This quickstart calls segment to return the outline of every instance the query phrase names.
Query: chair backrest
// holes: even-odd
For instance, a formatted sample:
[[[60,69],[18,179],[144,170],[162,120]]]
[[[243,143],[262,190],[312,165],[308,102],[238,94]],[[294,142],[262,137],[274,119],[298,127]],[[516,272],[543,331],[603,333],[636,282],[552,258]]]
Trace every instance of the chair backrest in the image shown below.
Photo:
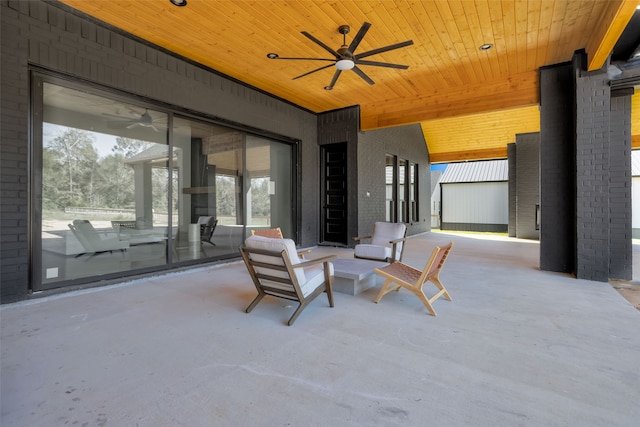
[[[423,281],[429,278],[438,274],[442,268],[451,250],[453,245],[453,240],[450,243],[444,246],[434,248],[431,256],[425,268],[424,273]]]
[[[392,246],[389,241],[406,237],[407,229],[405,223],[375,222],[373,232],[371,239],[371,244],[390,247]],[[401,259],[401,256],[404,242],[399,242],[396,247],[395,259],[397,260]]]
[[[284,238],[282,233],[280,227],[276,227],[278,228],[262,229],[255,229],[257,230],[252,229],[251,231],[251,235],[264,236],[262,237],[275,238],[282,239]]]
[[[270,238],[256,235],[252,235],[245,240],[245,247],[249,250],[248,254],[249,260],[256,263],[255,270],[259,275],[270,276],[274,278],[293,279],[286,268],[285,258],[292,265],[296,265],[301,262],[298,256],[294,241],[290,239],[284,239]],[[297,268],[294,273],[295,279],[298,285],[303,285],[306,281],[305,273],[303,268]],[[293,285],[287,285],[276,280],[270,280],[267,278],[263,279],[268,285],[283,288],[291,289]],[[251,249],[256,249],[264,253],[251,253]]]
[[[87,251],[93,251],[100,242],[101,240],[100,236],[92,225],[88,220],[74,220],[73,223],[68,225],[78,240]]]
[[[214,216],[200,216],[197,222],[200,226],[201,239],[206,241],[210,240],[217,224],[217,221]]]

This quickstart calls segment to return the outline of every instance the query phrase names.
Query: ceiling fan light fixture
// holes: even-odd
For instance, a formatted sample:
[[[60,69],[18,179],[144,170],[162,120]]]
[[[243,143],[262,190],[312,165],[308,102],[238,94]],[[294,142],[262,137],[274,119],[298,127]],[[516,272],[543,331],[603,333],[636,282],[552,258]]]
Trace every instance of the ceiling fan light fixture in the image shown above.
[[[351,70],[354,66],[355,65],[354,61],[353,61],[349,59],[342,59],[338,61],[337,61],[335,65],[337,69],[342,71]]]
[[[187,0],[168,0],[174,5],[180,7],[186,6],[187,2]]]

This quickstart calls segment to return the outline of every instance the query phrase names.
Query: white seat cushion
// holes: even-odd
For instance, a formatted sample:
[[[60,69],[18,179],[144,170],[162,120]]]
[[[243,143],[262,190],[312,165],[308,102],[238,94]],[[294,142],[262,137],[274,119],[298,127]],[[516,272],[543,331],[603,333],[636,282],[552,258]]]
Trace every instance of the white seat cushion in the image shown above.
[[[387,258],[392,256],[392,247],[390,246],[379,245],[369,244],[359,244],[355,246],[354,251],[356,257],[365,258],[370,258],[384,260]]]
[[[319,286],[323,284],[325,279],[324,272],[324,262],[323,264],[319,264],[309,267],[303,268],[304,271],[307,278],[307,282],[301,285],[301,289],[305,297],[312,293]],[[329,262],[329,275],[333,277],[334,273],[333,264]]]
[[[256,235],[252,235],[246,239],[245,246],[249,248],[261,249],[280,253],[285,250],[292,265],[296,265],[300,263],[295,244],[292,239],[283,239],[269,238]],[[279,265],[284,265],[280,257],[273,257],[255,254],[251,258],[257,261]],[[261,273],[284,278],[289,278],[286,272],[261,267],[256,270]],[[298,281],[301,286],[306,283],[305,268],[299,268],[294,270]],[[268,285],[284,289],[289,289],[286,284],[270,281]]]
[[[388,258],[392,258],[392,245],[388,242],[404,237],[406,232],[406,225],[402,223],[375,222],[372,236],[370,244],[359,244],[355,246],[354,251],[356,257],[370,258],[384,260]],[[399,242],[396,246],[396,250],[395,259],[399,261],[402,250],[403,242]]]

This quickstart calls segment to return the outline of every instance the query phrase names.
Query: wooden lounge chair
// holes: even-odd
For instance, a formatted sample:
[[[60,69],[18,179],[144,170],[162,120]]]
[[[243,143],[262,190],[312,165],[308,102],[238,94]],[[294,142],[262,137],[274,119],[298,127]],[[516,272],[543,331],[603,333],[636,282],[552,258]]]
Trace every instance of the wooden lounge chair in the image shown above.
[[[278,228],[262,229],[253,229],[250,231],[252,235],[256,235],[271,238],[275,238],[282,239],[284,238],[282,233],[280,227],[276,227]]]
[[[240,248],[241,254],[258,293],[256,297],[246,309],[247,313],[251,312],[265,295],[269,295],[299,302],[299,306],[288,321],[288,326],[292,325],[303,310],[319,295],[326,291],[330,307],[334,306],[332,287],[333,266],[329,262],[337,256],[333,255],[311,260],[302,260],[298,257],[293,240],[287,239],[275,239],[254,235],[246,239],[245,245]]]
[[[388,266],[374,269],[374,272],[387,279],[375,300],[377,304],[383,296],[392,291],[404,288],[415,294],[424,304],[429,311],[433,316],[437,315],[432,305],[435,300],[442,296],[451,302],[451,297],[440,280],[439,275],[453,245],[452,241],[448,245],[434,248],[431,256],[425,267],[422,271],[400,262],[393,263]],[[424,294],[423,286],[428,282],[432,282],[439,290],[435,295],[429,298]],[[393,282],[395,286],[390,286]]]
[[[360,243],[355,246],[354,251],[354,257],[357,258],[388,262],[401,261],[403,255],[407,229],[405,223],[375,222],[373,232],[370,236],[355,237],[352,239],[359,242],[366,239],[370,239],[370,243]]]
[[[255,235],[270,238],[284,239],[280,226],[275,228],[265,229],[253,229],[250,231],[252,236]],[[304,258],[305,255],[312,252],[311,248],[306,250],[296,252],[300,258]]]

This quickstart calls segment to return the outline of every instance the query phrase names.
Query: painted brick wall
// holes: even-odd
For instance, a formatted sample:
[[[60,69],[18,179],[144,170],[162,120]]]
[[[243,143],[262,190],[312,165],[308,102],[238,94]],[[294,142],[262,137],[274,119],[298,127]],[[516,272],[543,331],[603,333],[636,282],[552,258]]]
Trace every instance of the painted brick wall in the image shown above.
[[[541,215],[540,244],[540,268],[544,270],[573,273],[575,268],[575,177],[574,86],[573,66],[569,63],[553,67],[545,67],[540,70],[540,122],[540,193]]]
[[[358,136],[360,124],[360,110],[358,106],[318,114],[318,145],[347,142],[347,171],[348,179],[347,187],[348,194],[347,198],[348,210],[347,225],[348,235],[347,239],[350,243],[352,237],[357,236],[358,222],[358,195]]]
[[[0,299],[5,302],[21,299],[28,295],[29,229],[28,207],[29,203],[29,128],[29,68],[35,67],[86,80],[104,87],[120,90],[142,97],[151,102],[165,103],[252,128],[300,141],[301,160],[302,230],[300,242],[303,247],[317,243],[319,203],[317,128],[316,115],[188,61],[87,19],[60,3],[34,1],[4,1],[0,3],[1,50],[0,159],[1,210],[0,227],[1,250]]]
[[[610,90],[606,73],[583,73],[577,68],[576,87],[576,185],[576,277],[582,279],[607,281],[609,277],[610,206],[609,201],[610,185]]]
[[[358,193],[358,235],[367,235],[371,233],[375,221],[385,221],[385,155],[390,154],[419,165],[419,221],[407,224],[407,235],[430,231],[431,205],[431,177],[428,151],[420,125],[409,125],[397,127],[380,129],[360,133],[358,148],[358,180],[359,184]]]
[[[623,91],[623,93],[617,94],[612,93],[611,104],[610,168],[610,188],[609,192],[610,224],[610,232],[609,247],[610,251],[609,272],[609,278],[627,280],[632,280],[633,252],[631,240],[632,236],[631,163],[631,96],[630,91]]]
[[[517,165],[517,148],[515,143],[511,143],[507,145],[508,167],[508,199],[509,197],[508,206],[508,237],[516,237],[516,217],[517,199],[516,195],[517,179],[516,171]]]
[[[517,152],[516,163],[516,237],[526,239],[539,240],[539,232],[536,228],[536,206],[539,202],[540,166],[540,134],[536,133],[516,134],[516,148]]]

